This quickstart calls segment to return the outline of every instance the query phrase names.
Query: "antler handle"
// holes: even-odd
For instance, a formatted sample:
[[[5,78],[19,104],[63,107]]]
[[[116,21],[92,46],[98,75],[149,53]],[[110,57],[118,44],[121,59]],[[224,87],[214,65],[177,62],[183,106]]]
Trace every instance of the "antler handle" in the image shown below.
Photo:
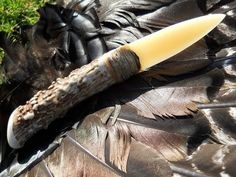
[[[64,78],[59,78],[50,85],[47,90],[40,91],[22,106],[20,106],[14,110],[9,119],[7,136],[9,144],[12,148],[19,148],[23,146],[27,140],[40,130],[48,127],[49,124],[56,119],[62,117],[72,106],[101,91],[116,83],[120,82],[139,72],[140,68],[139,60],[136,54],[130,50],[126,45],[116,50],[110,52],[93,61],[89,64],[82,67],[71,72],[69,76]]]

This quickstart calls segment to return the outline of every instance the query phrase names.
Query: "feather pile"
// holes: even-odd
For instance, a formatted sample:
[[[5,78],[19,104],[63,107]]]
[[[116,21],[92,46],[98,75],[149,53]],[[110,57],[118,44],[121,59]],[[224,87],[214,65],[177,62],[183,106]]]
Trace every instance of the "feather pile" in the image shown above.
[[[59,0],[56,5],[47,4],[39,10],[40,18],[36,24],[22,27],[18,40],[13,42],[5,33],[0,33],[0,47],[6,52],[2,67],[6,81],[0,88],[0,176],[41,177],[74,177],[81,176],[116,177],[120,176],[129,177],[165,177],[172,176],[195,177],[231,177],[236,176],[234,165],[236,161],[236,36],[236,0],[80,0]],[[9,116],[14,109],[28,100],[38,91],[44,89],[57,78],[67,76],[73,69],[83,66],[106,52],[173,24],[195,17],[212,13],[222,13],[227,14],[225,20],[207,36],[192,46],[169,60],[155,66],[148,70],[102,92],[75,106],[63,118],[52,123],[47,130],[42,130],[28,141],[23,148],[16,150],[9,148],[6,139],[6,128]]]

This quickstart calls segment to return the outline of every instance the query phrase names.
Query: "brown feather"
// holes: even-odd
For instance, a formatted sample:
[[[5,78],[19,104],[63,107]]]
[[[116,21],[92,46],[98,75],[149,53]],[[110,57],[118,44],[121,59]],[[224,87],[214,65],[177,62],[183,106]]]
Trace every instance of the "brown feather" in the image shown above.
[[[197,16],[211,12],[216,13],[227,13],[226,20],[208,36],[170,60],[154,67],[144,73],[134,77],[123,83],[115,86],[91,98],[80,105],[76,105],[63,119],[53,123],[47,130],[41,132],[30,140],[22,149],[15,151],[4,145],[5,129],[1,127],[1,152],[0,176],[19,176],[26,177],[36,176],[57,177],[72,176],[161,176],[165,177],[173,174],[187,176],[216,176],[227,174],[235,176],[234,164],[235,142],[235,88],[235,35],[235,2],[217,0],[209,1],[187,0],[179,1],[165,0],[138,0],[120,1],[72,0],[64,3],[64,7],[75,9],[79,14],[76,19],[70,19],[72,11],[48,5],[40,10],[41,16],[39,22],[25,31],[26,35],[23,41],[13,44],[6,38],[2,36],[1,45],[5,50],[7,54],[4,64],[6,75],[11,84],[7,84],[0,91],[1,104],[0,117],[5,120],[14,108],[26,101],[39,89],[43,89],[54,79],[68,74],[73,69],[89,62],[106,51],[135,40],[166,26]],[[52,17],[52,21],[47,24],[48,17]],[[25,41],[30,48],[24,47]],[[28,95],[22,96],[23,91]]]

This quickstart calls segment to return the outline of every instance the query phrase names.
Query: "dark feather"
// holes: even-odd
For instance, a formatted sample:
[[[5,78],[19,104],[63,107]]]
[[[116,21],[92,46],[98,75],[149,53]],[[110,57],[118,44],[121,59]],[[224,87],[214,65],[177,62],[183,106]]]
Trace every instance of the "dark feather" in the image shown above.
[[[235,67],[235,15],[236,3],[231,0],[183,0],[179,1],[167,0],[121,0],[117,1],[99,0],[75,0],[59,2],[63,7],[48,4],[39,10],[40,18],[38,22],[31,26],[24,27],[18,41],[14,42],[1,32],[0,46],[5,52],[5,59],[3,63],[4,72],[8,82],[0,87],[0,135],[0,176],[19,176],[23,177],[40,176],[50,177],[79,176],[161,176],[165,177],[174,175],[193,176],[220,176],[224,175],[235,176],[234,164],[235,160],[235,91],[236,76]],[[7,120],[14,108],[31,98],[37,91],[45,88],[56,78],[65,76],[74,69],[88,63],[95,58],[110,50],[131,42],[155,31],[178,22],[209,13],[224,13],[228,16],[219,26],[206,37],[194,45],[167,61],[155,66],[147,71],[92,97],[69,111],[63,119],[53,122],[47,129],[40,132],[27,142],[25,146],[19,150],[10,149],[6,143],[6,132]]]
[[[178,163],[173,165],[173,170],[183,175],[195,177],[200,176],[212,176],[216,177],[227,176],[235,176],[236,173],[234,168],[235,158],[234,159],[235,153],[235,145],[229,145],[209,144],[202,144],[198,149],[198,150],[188,157],[187,161],[178,162]]]

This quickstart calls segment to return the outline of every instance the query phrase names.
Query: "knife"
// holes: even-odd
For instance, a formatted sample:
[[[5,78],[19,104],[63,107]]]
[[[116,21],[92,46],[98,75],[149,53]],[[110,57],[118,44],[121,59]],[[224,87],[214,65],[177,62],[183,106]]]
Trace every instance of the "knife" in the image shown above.
[[[70,75],[64,78],[59,78],[55,81],[45,90],[40,91],[33,96],[25,105],[22,105],[16,108],[11,115],[8,122],[7,133],[8,142],[11,147],[16,149],[22,147],[29,138],[42,129],[46,129],[51,122],[58,118],[63,117],[68,110],[76,104],[116,83],[122,82],[131,76],[147,69],[152,66],[157,64],[175,55],[196,42],[213,29],[224,19],[225,15],[221,14],[215,14],[213,15],[207,15],[182,22],[171,26],[147,36],[129,44],[127,44],[109,52],[88,64],[71,72]]]

